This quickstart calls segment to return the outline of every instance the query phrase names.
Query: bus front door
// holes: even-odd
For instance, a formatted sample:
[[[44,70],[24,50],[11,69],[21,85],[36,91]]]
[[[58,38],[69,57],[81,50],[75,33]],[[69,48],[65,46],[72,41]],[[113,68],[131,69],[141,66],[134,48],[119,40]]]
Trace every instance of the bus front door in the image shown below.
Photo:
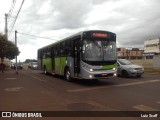
[[[80,44],[79,39],[78,39],[74,41],[74,76],[77,77],[78,77],[78,75],[80,72],[80,46],[79,42]]]

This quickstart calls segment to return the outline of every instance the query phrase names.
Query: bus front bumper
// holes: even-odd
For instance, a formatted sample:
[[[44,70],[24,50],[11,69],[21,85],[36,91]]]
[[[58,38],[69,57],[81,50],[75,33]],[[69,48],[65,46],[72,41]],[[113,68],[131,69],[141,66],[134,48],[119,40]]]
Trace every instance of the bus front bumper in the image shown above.
[[[85,69],[83,69],[82,76],[83,79],[104,79],[112,77],[116,77],[117,76],[116,71],[117,70],[107,70],[93,71],[89,71]]]

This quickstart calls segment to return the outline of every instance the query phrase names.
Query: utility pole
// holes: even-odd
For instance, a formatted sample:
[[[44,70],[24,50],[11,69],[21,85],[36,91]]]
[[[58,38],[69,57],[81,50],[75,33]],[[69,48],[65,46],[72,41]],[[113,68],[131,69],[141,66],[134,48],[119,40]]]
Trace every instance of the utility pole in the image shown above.
[[[160,54],[160,36],[159,39],[159,44],[158,42],[159,48],[159,56]]]
[[[5,34],[8,40],[8,14],[5,14]]]
[[[15,44],[17,48],[17,31],[15,31]],[[16,67],[15,65],[16,69],[16,74],[18,74],[17,65],[17,55],[15,59],[16,63]]]

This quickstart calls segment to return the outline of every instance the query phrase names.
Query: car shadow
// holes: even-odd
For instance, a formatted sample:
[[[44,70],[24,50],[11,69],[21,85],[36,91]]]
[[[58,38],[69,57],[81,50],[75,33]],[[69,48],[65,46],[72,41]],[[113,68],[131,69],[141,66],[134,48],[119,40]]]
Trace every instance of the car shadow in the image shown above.
[[[139,77],[135,76],[118,76],[118,78],[124,78],[128,79],[126,78],[131,79],[139,79],[143,78],[143,76]]]

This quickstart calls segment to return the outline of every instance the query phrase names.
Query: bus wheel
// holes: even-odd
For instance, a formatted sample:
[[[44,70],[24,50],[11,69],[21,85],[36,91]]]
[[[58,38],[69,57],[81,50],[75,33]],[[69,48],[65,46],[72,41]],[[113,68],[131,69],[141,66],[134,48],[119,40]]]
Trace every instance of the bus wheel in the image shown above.
[[[66,68],[65,73],[65,78],[67,81],[71,81],[71,74],[69,68]]]
[[[47,70],[48,69],[44,68],[44,74],[47,75]]]
[[[93,82],[96,83],[98,82],[98,79],[92,79]]]
[[[45,68],[44,73],[46,76],[47,74],[47,70]]]

